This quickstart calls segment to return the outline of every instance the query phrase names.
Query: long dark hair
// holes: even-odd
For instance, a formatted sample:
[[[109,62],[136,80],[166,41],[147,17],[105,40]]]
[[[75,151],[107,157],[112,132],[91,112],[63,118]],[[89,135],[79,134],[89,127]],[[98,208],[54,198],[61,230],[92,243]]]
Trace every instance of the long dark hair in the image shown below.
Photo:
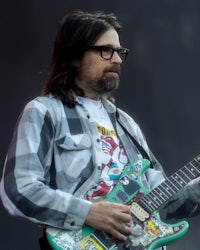
[[[84,53],[88,47],[93,45],[104,32],[111,28],[113,28],[119,33],[121,26],[117,20],[116,16],[113,14],[104,14],[103,12],[99,12],[89,13],[81,11],[73,11],[64,17],[58,30],[56,36],[53,53],[51,66],[50,73],[43,91],[43,94],[46,95],[50,93],[59,98],[62,102],[70,107],[75,107],[74,94],[78,95],[83,96],[82,90],[74,83],[74,78],[76,74],[76,68],[73,64],[73,61],[77,59],[82,59]]]

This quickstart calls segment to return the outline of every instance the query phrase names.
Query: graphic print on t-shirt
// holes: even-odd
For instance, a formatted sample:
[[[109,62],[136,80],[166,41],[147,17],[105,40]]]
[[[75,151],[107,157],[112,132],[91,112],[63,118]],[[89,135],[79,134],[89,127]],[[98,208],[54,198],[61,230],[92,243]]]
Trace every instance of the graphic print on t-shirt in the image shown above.
[[[89,200],[100,198],[104,196],[109,192],[111,191],[114,185],[117,181],[118,180],[121,173],[125,166],[128,162],[127,158],[126,153],[121,143],[118,138],[115,130],[109,130],[102,126],[97,126],[98,131],[100,135],[100,139],[102,148],[102,157],[101,176],[99,181],[95,187],[88,191],[85,198]]]

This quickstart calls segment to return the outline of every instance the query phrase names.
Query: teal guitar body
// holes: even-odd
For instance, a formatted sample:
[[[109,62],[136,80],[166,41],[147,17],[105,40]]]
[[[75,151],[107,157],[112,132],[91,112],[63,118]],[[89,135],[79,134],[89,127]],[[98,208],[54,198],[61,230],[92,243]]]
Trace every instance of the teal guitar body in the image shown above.
[[[153,250],[161,246],[169,244],[182,237],[187,231],[189,226],[187,222],[183,221],[173,224],[168,224],[161,221],[158,213],[163,206],[172,196],[180,190],[193,179],[200,175],[200,169],[199,158],[197,157],[190,162],[175,173],[153,190],[151,191],[146,188],[142,185],[141,177],[150,166],[150,162],[145,159],[129,164],[122,173],[117,183],[112,190],[106,197],[108,201],[122,204],[126,204],[130,206],[132,214],[132,234],[128,236],[126,242],[119,242],[114,239],[109,234],[94,229],[86,225],[83,226],[80,230],[74,231],[65,230],[49,227],[46,230],[48,242],[54,250],[79,250],[83,249],[88,250],[118,250],[122,249],[139,250]]]

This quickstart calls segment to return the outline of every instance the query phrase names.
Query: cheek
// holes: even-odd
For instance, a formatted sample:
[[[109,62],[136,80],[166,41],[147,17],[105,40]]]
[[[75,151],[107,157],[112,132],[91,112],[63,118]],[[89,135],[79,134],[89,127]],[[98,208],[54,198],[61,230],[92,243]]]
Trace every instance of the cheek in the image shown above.
[[[90,78],[98,78],[102,76],[104,68],[99,61],[100,60],[97,60],[90,63],[85,64],[83,68],[82,67],[82,71],[83,75],[88,76]]]

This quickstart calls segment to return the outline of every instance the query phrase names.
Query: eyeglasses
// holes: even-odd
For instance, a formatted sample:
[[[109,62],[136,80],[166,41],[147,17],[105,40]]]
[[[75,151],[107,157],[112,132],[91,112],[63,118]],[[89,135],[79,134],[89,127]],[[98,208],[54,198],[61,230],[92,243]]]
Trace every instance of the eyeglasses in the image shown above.
[[[92,46],[88,47],[87,51],[88,50],[95,50],[99,51],[102,58],[106,60],[110,60],[113,56],[114,52],[117,52],[122,61],[126,60],[126,58],[129,52],[129,49],[125,48],[116,48],[116,49],[110,46],[102,45],[100,46]]]

